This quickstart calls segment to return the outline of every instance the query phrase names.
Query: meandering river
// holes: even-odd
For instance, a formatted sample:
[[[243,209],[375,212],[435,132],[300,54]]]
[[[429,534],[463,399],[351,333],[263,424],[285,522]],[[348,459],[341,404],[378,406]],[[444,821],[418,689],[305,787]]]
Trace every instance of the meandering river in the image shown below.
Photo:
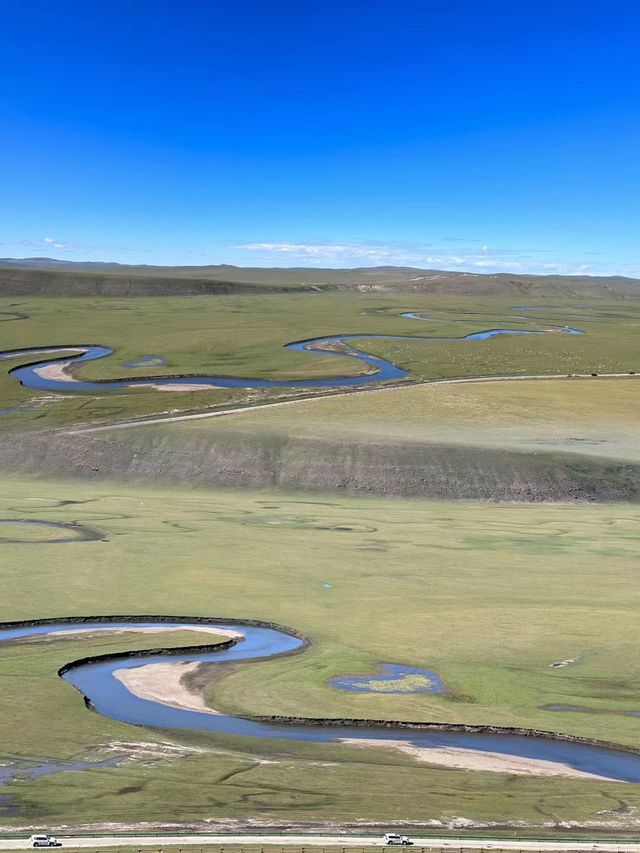
[[[211,375],[191,375],[127,378],[108,380],[82,381],[73,377],[71,369],[79,364],[104,359],[115,352],[107,346],[78,344],[0,351],[0,360],[33,356],[36,360],[28,364],[15,367],[8,372],[24,386],[42,391],[62,393],[99,394],[137,387],[157,387],[175,390],[188,390],[194,387],[245,388],[310,388],[358,386],[378,382],[403,379],[408,371],[383,358],[366,353],[355,346],[354,341],[377,340],[433,342],[462,342],[485,341],[501,335],[539,335],[551,333],[582,334],[581,330],[567,326],[554,326],[544,330],[496,328],[473,333],[460,337],[429,337],[365,333],[332,335],[291,342],[284,345],[286,349],[311,354],[354,359],[371,369],[368,374],[319,378],[297,379],[273,379]],[[407,312],[401,316],[409,319],[427,319],[413,312]]]
[[[114,673],[136,667],[175,662],[239,663],[293,654],[304,650],[306,643],[302,638],[284,629],[240,622],[220,622],[216,620],[161,621],[162,626],[168,630],[214,627],[242,637],[226,649],[158,654],[144,657],[132,652],[117,657],[78,661],[62,668],[61,676],[89,699],[93,708],[103,715],[125,723],[162,728],[188,729],[262,738],[324,742],[346,739],[355,743],[401,743],[423,750],[440,750],[447,748],[514,757],[546,763],[607,779],[640,783],[640,755],[604,746],[558,740],[548,736],[520,736],[506,733],[486,734],[458,731],[432,731],[416,728],[387,728],[373,721],[367,726],[338,722],[334,725],[297,725],[284,722],[267,722],[223,714],[214,714],[175,707],[133,695]],[[158,629],[158,621],[143,616],[138,620],[130,618],[115,621],[89,620],[78,623],[63,620],[37,624],[0,624],[0,644],[45,635],[54,640],[57,632]]]

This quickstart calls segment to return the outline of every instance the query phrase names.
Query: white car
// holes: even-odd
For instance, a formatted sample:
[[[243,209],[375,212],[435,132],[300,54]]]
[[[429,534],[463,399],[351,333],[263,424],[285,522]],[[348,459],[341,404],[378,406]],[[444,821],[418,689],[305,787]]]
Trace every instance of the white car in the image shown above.
[[[390,845],[411,845],[414,843],[406,836],[395,833],[386,833],[383,840],[385,844]]]
[[[30,835],[29,843],[33,848],[42,847],[57,847],[62,846],[62,843],[54,836],[43,834]]]

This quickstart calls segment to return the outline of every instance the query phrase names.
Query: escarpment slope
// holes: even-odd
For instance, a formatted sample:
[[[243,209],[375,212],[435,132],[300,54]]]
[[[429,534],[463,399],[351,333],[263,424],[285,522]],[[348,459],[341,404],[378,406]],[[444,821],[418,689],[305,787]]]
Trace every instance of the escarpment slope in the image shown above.
[[[58,432],[5,436],[0,444],[0,469],[28,474],[168,482],[201,487],[265,488],[270,487],[302,491],[448,499],[506,501],[636,501],[640,499],[640,464],[567,453],[524,452],[442,444],[314,440],[292,436],[247,433],[167,434],[148,428],[108,432],[77,434]]]

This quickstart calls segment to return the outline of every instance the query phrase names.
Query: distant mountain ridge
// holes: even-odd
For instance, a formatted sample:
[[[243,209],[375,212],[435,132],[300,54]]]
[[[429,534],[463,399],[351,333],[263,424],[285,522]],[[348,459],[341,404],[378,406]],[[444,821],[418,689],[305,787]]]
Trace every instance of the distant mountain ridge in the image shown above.
[[[11,296],[154,296],[207,295],[260,292],[274,293],[337,290],[361,292],[415,292],[490,295],[525,295],[603,298],[627,298],[640,296],[640,280],[621,276],[571,276],[465,272],[392,266],[343,269],[296,267],[278,268],[240,267],[226,264],[197,266],[170,266],[130,265],[104,261],[74,261],[38,257],[21,259],[0,258],[0,295]]]

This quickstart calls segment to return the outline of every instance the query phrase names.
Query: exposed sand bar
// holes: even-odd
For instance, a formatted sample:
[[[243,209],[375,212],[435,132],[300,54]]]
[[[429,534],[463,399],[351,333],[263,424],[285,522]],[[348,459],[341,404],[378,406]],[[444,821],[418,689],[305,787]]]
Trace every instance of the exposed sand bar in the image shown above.
[[[114,677],[124,685],[131,693],[140,698],[157,702],[175,708],[217,715],[221,713],[207,706],[201,695],[190,692],[182,682],[183,676],[193,672],[199,667],[199,662],[168,662],[142,665],[138,667],[120,669],[113,672]]]
[[[43,365],[35,368],[33,372],[44,379],[67,382],[70,383],[78,382],[70,373],[70,369],[73,363],[71,360],[64,362],[60,362]]]
[[[158,391],[165,392],[201,391],[202,390],[207,391],[219,389],[223,387],[209,384],[197,384],[183,383],[159,384],[151,382],[150,383],[138,384],[137,387],[148,387]]]
[[[43,379],[48,380],[60,381],[71,384],[80,382],[70,373],[74,361],[67,361],[43,365],[34,369],[34,373]],[[148,383],[137,383],[136,387],[145,387],[164,392],[205,391],[214,390],[218,387],[210,384],[201,384],[181,382],[178,379],[175,383],[161,384],[150,379]],[[112,380],[123,384],[123,387],[128,387],[126,379]]]
[[[32,640],[52,639],[67,635],[80,635],[85,638],[107,637],[113,635],[135,633],[157,633],[183,631],[212,634],[234,639],[244,639],[244,633],[225,628],[203,624],[177,625],[160,623],[153,626],[145,625],[138,626],[134,624],[126,627],[121,626],[115,627],[104,626],[93,629],[74,628],[52,631],[44,635],[36,635],[25,639]]]
[[[612,781],[605,777],[579,770],[562,763],[513,755],[454,747],[419,747],[404,741],[342,738],[342,742],[357,746],[365,747],[392,748],[427,764],[456,769],[534,776],[558,776],[605,781]]]

